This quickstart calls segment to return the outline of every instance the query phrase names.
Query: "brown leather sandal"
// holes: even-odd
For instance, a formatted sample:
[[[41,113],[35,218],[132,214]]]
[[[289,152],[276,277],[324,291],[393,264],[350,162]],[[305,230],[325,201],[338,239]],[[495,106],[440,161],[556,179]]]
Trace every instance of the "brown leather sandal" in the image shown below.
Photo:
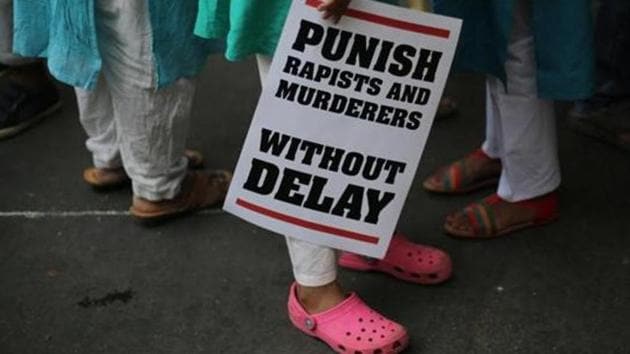
[[[137,196],[133,196],[133,202],[130,208],[130,214],[140,221],[150,223],[158,222],[204,209],[221,206],[225,198],[233,175],[227,171],[219,170],[210,172],[200,171],[190,171],[184,180],[180,194],[173,199],[158,201],[150,201]]]
[[[108,191],[128,186],[130,184],[130,180],[123,167],[108,169],[91,167],[84,170],[83,176],[84,181],[93,188],[98,191]],[[199,169],[203,167],[204,163],[204,158],[202,153],[196,150],[187,149],[184,153],[185,156],[188,160],[188,169]]]
[[[125,171],[122,167],[113,169],[108,169],[91,167],[84,170],[83,175],[84,181],[93,188],[100,191],[110,190],[120,188],[130,184],[130,180]]]

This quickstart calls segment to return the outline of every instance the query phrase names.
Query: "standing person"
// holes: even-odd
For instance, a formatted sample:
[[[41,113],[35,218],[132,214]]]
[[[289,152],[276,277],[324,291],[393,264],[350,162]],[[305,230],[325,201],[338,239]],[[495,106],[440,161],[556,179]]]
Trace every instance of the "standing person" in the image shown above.
[[[335,250],[289,237],[286,240],[296,282],[290,287],[288,306],[290,320],[300,330],[327,343],[334,351],[353,353],[396,353],[402,351],[408,344],[408,334],[403,326],[386,318],[370,308],[356,294],[346,295],[337,280],[337,255]],[[215,0],[200,0],[200,10],[195,33],[206,38],[227,38],[226,57],[230,60],[240,60],[256,53],[262,82],[266,76],[292,0],[233,0],[229,1]],[[386,272],[404,280],[422,284],[435,284],[447,280],[451,274],[451,262],[449,256],[441,250],[412,243],[401,234],[396,234],[384,259],[379,261],[344,252],[339,259],[339,265],[356,270]],[[337,21],[348,5],[350,0],[329,0],[322,3],[319,8],[325,18]]]
[[[171,1],[167,0],[137,1],[115,0],[70,0],[50,1],[15,0],[15,51],[30,56],[46,56],[51,73],[62,82],[75,86],[81,122],[88,136],[87,147],[92,154],[94,167],[83,171],[86,183],[98,188],[115,187],[131,179],[134,194],[131,209],[132,216],[144,221],[155,221],[218,204],[224,199],[231,176],[226,170],[211,173],[186,171],[189,165],[198,166],[203,160],[199,153],[184,151],[189,129],[190,112],[195,88],[195,77],[201,69],[211,48],[211,42],[194,37],[193,29],[197,8],[197,0]]]
[[[0,0],[0,141],[12,137],[60,109],[61,103],[57,89],[49,77],[43,62],[37,59],[20,57],[13,54],[13,0]]]
[[[630,153],[630,64],[630,9],[630,2],[625,0],[601,0],[597,18],[595,34],[596,68],[596,90],[593,96],[585,100],[577,102],[570,112],[569,122],[571,127],[581,133],[609,143]]]
[[[459,0],[434,0],[434,8],[437,13],[463,18],[464,22],[455,67],[488,74],[486,100],[486,139],[482,146],[467,156],[439,170],[424,181],[423,186],[427,191],[449,194],[461,194],[498,184],[497,192],[485,199],[447,216],[444,228],[449,235],[466,238],[486,238],[504,235],[523,228],[550,223],[558,218],[558,189],[561,179],[557,148],[556,125],[553,100],[572,100],[589,96],[592,90],[592,73],[593,63],[590,0],[530,1],[522,0],[474,2]]]

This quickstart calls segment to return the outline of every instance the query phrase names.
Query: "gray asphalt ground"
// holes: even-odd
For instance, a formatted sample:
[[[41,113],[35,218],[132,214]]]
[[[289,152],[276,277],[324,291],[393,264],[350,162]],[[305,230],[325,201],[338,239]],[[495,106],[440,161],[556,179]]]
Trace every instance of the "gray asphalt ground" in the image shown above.
[[[80,171],[90,165],[71,90],[64,88],[65,110],[20,136],[0,144],[0,353],[329,353],[325,345],[301,334],[288,323],[285,307],[287,292],[292,277],[283,239],[222,212],[211,212],[182,219],[156,228],[145,229],[123,214],[131,204],[129,190],[98,195],[83,184]],[[453,76],[448,91],[460,100],[462,111],[458,117],[436,123],[399,225],[414,240],[439,246],[451,252],[455,266],[455,277],[444,285],[429,287],[406,284],[382,275],[341,271],[341,279],[346,288],[357,291],[371,305],[407,326],[413,338],[409,353],[630,353],[630,156],[567,130],[564,122],[567,105],[559,105],[560,151],[564,177],[560,221],[548,227],[522,232],[507,238],[483,242],[463,242],[448,238],[440,231],[444,215],[491,192],[487,191],[463,197],[428,196],[420,187],[420,181],[438,166],[466,153],[479,144],[483,137],[484,87],[482,77],[472,75]],[[189,146],[202,149],[210,166],[233,168],[257,100],[259,85],[254,63],[228,64],[215,57],[201,79]]]

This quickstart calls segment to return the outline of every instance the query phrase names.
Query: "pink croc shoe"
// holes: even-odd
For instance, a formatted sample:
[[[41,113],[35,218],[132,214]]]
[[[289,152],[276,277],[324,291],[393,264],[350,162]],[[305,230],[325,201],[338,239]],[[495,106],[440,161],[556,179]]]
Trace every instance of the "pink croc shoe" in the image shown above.
[[[449,255],[439,249],[410,242],[403,234],[396,233],[391,242],[390,247],[384,259],[380,260],[366,257],[346,252],[343,252],[339,259],[339,265],[353,270],[364,271],[380,271],[391,275],[399,279],[409,282],[428,285],[441,283],[449,279],[452,273],[452,263]]]
[[[407,347],[409,340],[408,335],[404,327],[386,318],[370,308],[354,293],[341,303],[333,308],[322,313],[312,315],[306,312],[297,297],[297,286],[295,282],[291,287],[289,296],[288,309],[290,320],[296,327],[308,335],[319,339],[326,343],[337,353],[362,354],[388,354],[399,353]]]

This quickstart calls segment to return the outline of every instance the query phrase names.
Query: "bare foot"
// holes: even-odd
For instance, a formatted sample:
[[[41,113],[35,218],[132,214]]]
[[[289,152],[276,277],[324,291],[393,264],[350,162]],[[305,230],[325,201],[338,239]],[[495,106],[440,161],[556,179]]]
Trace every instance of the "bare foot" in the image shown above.
[[[298,298],[306,311],[311,314],[321,313],[334,307],[345,300],[346,296],[337,281],[320,287],[306,287],[298,284],[297,291]]]

